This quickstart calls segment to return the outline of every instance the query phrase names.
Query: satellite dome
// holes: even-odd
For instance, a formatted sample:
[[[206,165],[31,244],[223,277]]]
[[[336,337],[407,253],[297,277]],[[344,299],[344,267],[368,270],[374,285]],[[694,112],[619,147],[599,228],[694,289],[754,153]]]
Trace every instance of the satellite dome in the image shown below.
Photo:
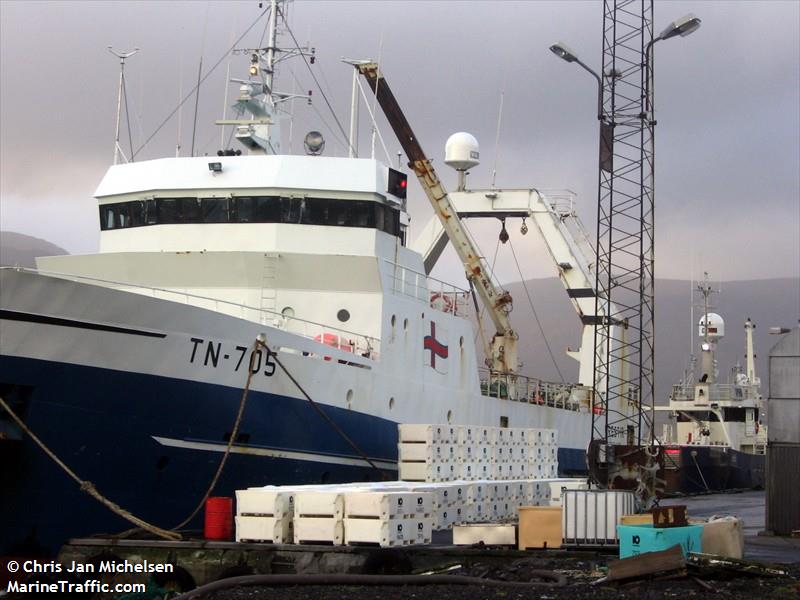
[[[475,137],[468,133],[464,132],[458,132],[450,136],[446,142],[445,151],[445,163],[455,169],[460,171],[464,171],[479,164],[479,144]]]
[[[715,313],[707,313],[707,319],[708,337],[712,339],[718,339],[724,337],[724,321],[722,317]],[[699,337],[705,337],[706,333],[706,317],[705,314],[698,322]]]

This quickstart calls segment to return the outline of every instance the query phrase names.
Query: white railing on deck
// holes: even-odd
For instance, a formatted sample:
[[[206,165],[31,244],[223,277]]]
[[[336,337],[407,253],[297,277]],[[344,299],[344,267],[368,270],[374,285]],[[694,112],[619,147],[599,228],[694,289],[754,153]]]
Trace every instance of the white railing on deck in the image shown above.
[[[471,307],[469,294],[466,290],[387,260],[381,259],[388,267],[390,289],[393,293],[413,298],[427,303],[433,309],[459,316],[469,317]]]
[[[759,396],[757,386],[745,386],[730,384],[709,384],[706,393],[702,398],[706,402],[757,400]],[[672,400],[682,402],[694,401],[695,397],[695,389],[694,385],[674,385],[672,388]]]
[[[573,383],[565,383],[547,382],[542,380],[521,375],[505,373],[479,368],[482,395],[490,397],[546,406],[574,411],[590,411],[591,393],[591,388]]]
[[[141,294],[146,291],[154,298],[167,300],[210,310],[252,322],[266,325],[349,352],[368,358],[377,359],[380,352],[380,339],[347,330],[341,328],[296,317],[289,317],[277,312],[231,301],[170,289],[72,274],[17,267],[0,267],[0,269],[10,269],[76,281],[84,281],[96,284],[103,284],[118,290]]]

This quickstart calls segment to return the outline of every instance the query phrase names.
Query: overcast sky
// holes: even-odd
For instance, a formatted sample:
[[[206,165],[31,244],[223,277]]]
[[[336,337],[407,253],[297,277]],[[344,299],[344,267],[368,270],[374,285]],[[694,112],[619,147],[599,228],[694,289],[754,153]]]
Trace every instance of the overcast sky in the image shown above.
[[[470,187],[488,187],[496,159],[498,187],[568,188],[578,193],[578,211],[589,231],[594,232],[597,173],[596,87],[592,78],[575,65],[558,60],[547,48],[562,39],[595,69],[601,62],[602,2],[320,2],[298,0],[290,6],[290,25],[300,44],[309,41],[317,49],[314,71],[345,130],[349,123],[351,68],[340,63],[340,57],[380,59],[388,81],[428,154],[434,158],[445,183],[454,188],[454,174],[442,163],[444,143],[451,132],[469,131],[479,139],[483,163],[469,176]],[[702,18],[702,28],[691,36],[661,42],[655,47],[657,124],[656,233],[656,276],[682,279],[710,270],[715,280],[798,276],[800,269],[800,3],[796,1],[666,2],[655,3],[655,31],[690,11]],[[261,12],[257,2],[4,2],[0,3],[0,228],[44,238],[78,254],[97,250],[97,209],[92,194],[112,159],[119,62],[105,48],[142,49],[126,66],[133,146],[137,149],[194,86],[201,54],[205,75]],[[196,140],[197,153],[214,154],[220,146],[220,131],[212,122],[223,115],[226,59],[201,87]],[[346,149],[320,91],[315,90],[313,108],[296,102],[292,142],[296,152],[306,131],[320,129],[328,140],[326,155],[343,155]],[[522,239],[516,222],[509,230],[525,278],[556,275],[533,231]],[[137,156],[137,160],[175,155],[179,121],[174,117]],[[304,63],[288,61],[279,74],[277,89],[298,92],[315,87]],[[411,187],[413,224],[418,231],[431,214],[419,187]],[[470,225],[492,261],[499,224]],[[194,97],[184,105],[180,129],[183,155],[190,150]],[[497,257],[502,280],[520,279],[505,246]],[[231,77],[246,77],[247,57],[237,56],[230,63]],[[382,120],[381,130],[393,160],[400,146]],[[259,45],[264,22],[255,26],[239,45]],[[436,274],[453,280],[458,270],[451,255]],[[361,122],[360,155],[369,156],[368,122]],[[495,142],[501,91],[505,96],[498,146]],[[292,46],[291,36],[283,35],[281,45]]]

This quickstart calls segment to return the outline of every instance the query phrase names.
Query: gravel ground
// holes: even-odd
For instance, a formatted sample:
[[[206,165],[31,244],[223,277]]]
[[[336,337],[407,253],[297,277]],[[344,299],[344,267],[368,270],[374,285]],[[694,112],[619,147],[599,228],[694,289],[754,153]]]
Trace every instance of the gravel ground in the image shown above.
[[[471,585],[387,586],[344,586],[242,587],[218,592],[204,596],[204,600],[243,600],[247,599],[282,600],[365,600],[375,598],[386,600],[415,598],[445,600],[476,600],[481,599],[504,600],[529,599],[546,600],[567,599],[572,600],[637,599],[648,600],[700,598],[710,594],[733,600],[756,598],[782,600],[800,600],[800,565],[789,566],[790,576],[774,578],[743,577],[704,579],[714,590],[710,591],[690,577],[671,580],[652,580],[620,585],[590,585],[604,574],[605,560],[601,558],[596,561],[586,561],[578,559],[526,559],[513,562],[506,567],[490,567],[476,562],[460,574],[512,581],[530,581],[530,571],[536,569],[554,570],[567,576],[567,585],[561,588],[537,587],[526,589]]]

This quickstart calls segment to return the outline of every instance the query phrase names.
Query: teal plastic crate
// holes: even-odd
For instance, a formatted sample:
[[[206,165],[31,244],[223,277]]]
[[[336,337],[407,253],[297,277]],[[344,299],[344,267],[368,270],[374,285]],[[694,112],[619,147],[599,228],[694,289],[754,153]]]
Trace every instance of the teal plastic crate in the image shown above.
[[[677,544],[681,546],[684,556],[687,556],[689,552],[702,552],[702,537],[703,527],[699,525],[690,525],[681,527],[661,528],[656,528],[651,525],[618,525],[618,531],[620,546],[620,558],[625,558],[645,553],[665,550]]]

